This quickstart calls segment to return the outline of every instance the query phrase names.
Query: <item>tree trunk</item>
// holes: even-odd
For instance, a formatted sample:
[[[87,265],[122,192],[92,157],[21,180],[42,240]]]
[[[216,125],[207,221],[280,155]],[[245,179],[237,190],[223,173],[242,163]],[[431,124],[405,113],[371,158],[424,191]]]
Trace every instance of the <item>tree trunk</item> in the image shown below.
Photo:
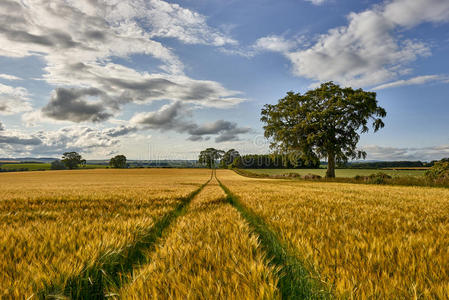
[[[335,178],[335,155],[333,152],[329,152],[328,157],[328,164],[326,174],[326,178]]]

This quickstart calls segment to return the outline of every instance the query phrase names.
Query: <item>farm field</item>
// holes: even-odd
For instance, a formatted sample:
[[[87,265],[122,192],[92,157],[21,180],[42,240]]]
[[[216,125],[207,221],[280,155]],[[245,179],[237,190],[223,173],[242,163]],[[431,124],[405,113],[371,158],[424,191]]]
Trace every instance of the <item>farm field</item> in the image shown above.
[[[185,197],[209,179],[211,173],[207,170],[159,170],[152,172],[145,170],[78,170],[68,171],[1,173],[0,178],[0,259],[0,298],[27,298],[53,285],[52,293],[64,286],[69,278],[76,276],[85,268],[92,265],[108,252],[119,252],[126,246],[131,244],[143,233],[154,224],[155,220],[171,211],[180,201],[180,197]]]
[[[13,163],[8,164],[0,164],[0,168],[2,169],[9,170],[17,170],[28,169],[29,171],[44,170],[50,170],[50,164],[48,163]],[[89,164],[82,168],[83,169],[98,169],[105,168],[108,166],[106,165],[91,165]]]
[[[144,266],[134,274],[130,285],[125,287],[119,292],[122,299],[238,299],[274,299],[279,297],[279,293],[276,288],[276,279],[273,273],[273,268],[269,267],[264,264],[263,254],[259,248],[257,238],[250,234],[250,229],[239,214],[225,199],[225,194],[214,179],[192,202],[186,214],[170,229],[166,242],[153,253],[149,253],[151,263]]]
[[[83,298],[107,297],[129,299],[179,298],[188,299],[208,298],[257,299],[302,298],[306,295],[313,298],[449,298],[449,188],[405,187],[253,178],[243,177],[229,170],[217,170],[214,177],[208,169],[99,169],[68,171],[0,173],[0,231],[5,234],[0,236],[0,298]],[[301,285],[297,294],[291,292],[296,284]]]
[[[366,176],[370,175],[374,173],[382,172],[394,177],[399,176],[423,176],[426,170],[420,169],[415,170],[383,169],[335,169],[336,177],[347,177],[352,178],[357,175]],[[296,173],[301,175],[312,174],[319,175],[324,177],[327,169],[243,169],[243,170],[258,174],[279,175],[289,173]]]
[[[217,171],[218,178],[239,198],[241,202],[263,218],[278,233],[281,238],[301,259],[318,281],[323,281],[331,285],[337,298],[355,298],[408,299],[428,298],[447,299],[449,295],[449,252],[449,189],[409,187],[378,186],[358,184],[285,181],[266,179],[245,178],[228,171]]]

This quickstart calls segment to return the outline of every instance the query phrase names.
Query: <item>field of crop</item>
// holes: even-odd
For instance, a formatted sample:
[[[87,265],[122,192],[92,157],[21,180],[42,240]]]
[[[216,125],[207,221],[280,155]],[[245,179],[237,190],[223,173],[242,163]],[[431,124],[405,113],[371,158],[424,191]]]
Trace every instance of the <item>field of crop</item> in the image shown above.
[[[29,171],[44,170],[50,170],[50,164],[48,163],[3,163],[5,164],[0,164],[0,168],[6,170],[23,170],[25,169]],[[99,165],[89,164],[85,166],[81,169],[98,169],[105,168],[108,166],[106,165]]]
[[[154,172],[146,170],[78,170],[72,171],[0,173],[0,252],[0,298],[26,298],[53,285],[55,290],[65,285],[68,279],[80,273],[110,251],[118,252],[138,238],[140,234],[152,226],[155,220],[174,208],[181,198],[186,196],[208,180],[211,173],[207,170],[158,170]]]
[[[6,170],[20,170],[27,169],[31,171],[38,170],[49,170],[50,168],[50,164],[48,163],[7,163],[9,164],[3,163],[5,164],[0,164],[0,168]]]
[[[379,298],[385,299],[410,298],[449,298],[449,188],[406,187],[307,181],[246,178],[227,170],[217,170],[215,179],[207,169],[123,169],[41,172],[0,173],[0,294],[0,298],[72,298],[177,299],[226,299]]]
[[[352,178],[358,175],[363,176],[367,176],[375,173],[382,172],[394,177],[399,176],[423,176],[426,170],[420,169],[413,170],[409,169],[405,170],[397,169],[384,169],[380,170],[372,169],[335,169],[336,177],[343,177]],[[259,174],[278,175],[289,173],[296,173],[302,175],[310,174],[319,175],[324,177],[327,169],[244,169],[245,171],[249,171],[253,173]]]
[[[416,187],[375,186],[371,185],[244,178],[229,171],[217,171],[218,177],[240,200],[246,206],[262,217],[297,254],[318,281],[323,281],[331,285],[337,297],[352,298],[410,299],[425,298],[447,299],[449,295],[449,229],[449,189]]]
[[[130,285],[123,288],[120,292],[121,299],[274,299],[279,297],[276,287],[276,279],[272,272],[272,268],[265,266],[263,258],[263,254],[258,247],[257,237],[250,235],[249,227],[230,204],[225,201],[225,195],[214,179],[192,202],[187,213],[181,217],[169,232],[165,244],[149,255],[152,262],[134,273]]]

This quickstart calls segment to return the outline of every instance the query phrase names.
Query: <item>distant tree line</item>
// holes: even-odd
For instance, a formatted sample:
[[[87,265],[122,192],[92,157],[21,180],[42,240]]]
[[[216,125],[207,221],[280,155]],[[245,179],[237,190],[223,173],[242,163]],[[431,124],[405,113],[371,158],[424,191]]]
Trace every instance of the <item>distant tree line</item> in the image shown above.
[[[295,155],[289,154],[250,154],[236,157],[230,167],[253,169],[290,169],[313,168],[319,168],[321,162],[317,159],[312,161],[307,162],[300,158]]]
[[[205,150],[201,151],[198,162],[203,165],[209,168],[215,168],[216,162],[219,162],[219,168],[233,168],[256,169],[274,169],[278,168],[280,169],[319,168],[321,162],[317,159],[306,161],[296,153],[278,154],[253,154],[241,155],[237,150],[233,149],[226,151],[220,150],[213,148],[208,148]]]
[[[343,164],[339,165],[340,168],[363,169],[372,169],[391,168],[424,167],[430,167],[434,166],[438,162],[449,162],[449,158],[444,158],[440,160],[434,160],[430,162],[414,161],[390,161],[368,162],[355,162]]]
[[[377,162],[360,162],[348,163],[338,166],[342,168],[365,169],[373,169],[388,168],[392,168],[396,167],[398,168],[415,167],[425,167],[429,166],[429,163],[418,161],[381,161]]]
[[[51,163],[50,170],[56,170],[77,169],[81,167],[86,167],[86,160],[78,153],[73,151],[71,152],[67,152],[63,153],[62,158],[55,160]],[[122,155],[117,155],[110,159],[109,166],[112,168],[128,168],[126,156]]]
[[[310,157],[305,159],[299,152],[263,154],[251,154],[241,155],[237,150],[233,149],[226,151],[220,150],[213,148],[208,148],[200,152],[198,163],[209,168],[215,168],[216,164],[221,168],[259,169],[299,169],[303,168],[308,169],[319,168],[321,163],[317,157]],[[340,168],[363,169],[401,168],[431,167],[438,162],[449,162],[449,158],[444,158],[441,160],[428,162],[416,161],[391,161],[342,163],[337,165]]]

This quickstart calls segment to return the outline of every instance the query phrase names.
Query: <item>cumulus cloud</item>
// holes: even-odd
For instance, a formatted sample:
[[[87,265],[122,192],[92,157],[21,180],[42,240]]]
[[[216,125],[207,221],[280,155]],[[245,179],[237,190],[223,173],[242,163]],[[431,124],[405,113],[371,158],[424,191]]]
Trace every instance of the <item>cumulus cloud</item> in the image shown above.
[[[5,156],[24,155],[59,155],[66,151],[75,151],[85,153],[89,153],[101,151],[105,154],[110,153],[112,149],[120,143],[119,137],[137,131],[137,128],[130,126],[121,126],[114,128],[102,129],[92,128],[85,126],[71,126],[64,127],[54,131],[39,131],[32,133],[28,133],[16,130],[11,130],[5,129],[0,132],[0,154]]]
[[[189,137],[190,140],[202,140],[201,137],[205,135],[219,135],[214,139],[217,143],[229,141],[235,141],[239,140],[239,134],[249,133],[252,129],[245,127],[239,127],[236,123],[223,120],[218,120],[211,123],[207,123],[200,125],[195,125],[188,129],[188,133],[192,136]]]
[[[81,89],[74,89],[58,88],[53,94],[50,101],[42,110],[43,114],[48,117],[58,120],[67,120],[75,122],[90,121],[99,122],[107,119],[112,115],[104,111],[103,105],[99,103],[90,103],[84,99],[87,97],[99,97],[103,96],[103,92],[95,88]]]
[[[135,126],[127,126],[121,125],[121,126],[114,128],[109,128],[103,131],[107,136],[114,137],[118,137],[126,135],[132,133],[136,132],[139,129]]]
[[[234,141],[239,139],[238,135],[250,132],[250,128],[244,127],[239,127],[236,123],[223,120],[218,120],[214,122],[199,125],[187,118],[190,115],[186,107],[180,102],[175,102],[175,103],[164,105],[158,111],[139,113],[134,116],[130,121],[133,124],[144,126],[146,128],[160,130],[172,130],[181,133],[189,133],[188,141],[201,141],[209,135],[218,135],[215,140],[217,142]]]
[[[410,72],[409,64],[420,57],[432,55],[429,46],[422,42],[404,38],[399,34],[397,30],[406,30],[424,22],[431,22],[436,23],[449,21],[449,2],[440,0],[392,0],[358,13],[350,13],[347,18],[348,25],[331,29],[325,34],[320,35],[315,43],[310,46],[297,50],[290,50],[282,39],[276,41],[276,37],[272,36],[259,39],[268,43],[267,49],[276,49],[284,54],[291,61],[295,75],[322,82],[332,80],[346,85],[359,86],[367,86],[378,85],[393,80]],[[269,41],[275,41],[271,47]]]
[[[180,102],[175,102],[172,104],[163,105],[158,111],[138,113],[131,118],[130,123],[142,125],[146,128],[151,129],[166,130],[170,130],[183,131],[185,127],[190,125],[184,120],[184,116],[182,114],[182,110],[187,108]]]
[[[6,85],[0,83],[0,114],[7,115],[15,114],[28,111],[32,109],[30,102],[30,96],[28,92],[25,88],[21,87],[14,87]]]
[[[20,145],[38,145],[42,143],[42,142],[39,138],[35,137],[12,136],[4,135],[0,135],[0,144]]]
[[[0,131],[4,131],[5,129],[4,124],[3,126],[2,122],[0,122]]]
[[[237,41],[208,26],[206,21],[206,17],[196,12],[184,8],[177,4],[167,2],[158,0],[151,0],[149,3],[149,8],[147,12],[144,16],[147,23],[151,28],[150,36],[154,36],[168,38],[175,38],[185,43],[192,44],[210,44],[216,46],[222,46],[228,44],[237,44]],[[141,3],[144,4],[143,0]]]
[[[153,38],[175,38],[184,43],[218,46],[236,43],[231,37],[207,25],[205,16],[162,0],[94,1],[89,0],[69,1],[26,0],[22,1],[3,0],[0,5],[0,56],[19,57],[34,55],[41,56],[46,64],[44,78],[48,83],[57,86],[48,105],[42,109],[42,115],[48,118],[78,122],[97,122],[105,120],[128,103],[141,103],[157,100],[179,100],[205,106],[222,107],[231,106],[245,100],[239,96],[238,92],[227,89],[217,82],[192,79],[183,73],[184,66],[172,50]],[[158,68],[149,72],[140,72],[113,62],[114,57],[128,58],[134,54],[150,55],[161,62]]]
[[[421,160],[425,161],[438,160],[442,158],[449,157],[449,145],[443,145],[430,147],[414,148],[387,147],[373,145],[363,146],[362,149],[367,152],[367,158],[374,160]]]
[[[3,79],[11,81],[16,80],[20,80],[22,79],[18,77],[13,75],[7,74],[0,74],[0,79]]]
[[[287,53],[298,45],[298,42],[293,40],[288,40],[285,38],[281,36],[273,35],[272,35],[260,38],[255,42],[254,47],[255,49],[260,50],[270,51],[283,53]]]
[[[395,82],[391,82],[374,87],[373,90],[378,90],[403,86],[416,85],[423,84],[431,82],[446,81],[448,80],[446,76],[436,75],[425,75],[423,76],[419,76],[407,79],[394,81]]]
[[[68,85],[89,86],[103,92],[102,101],[103,105],[110,108],[117,109],[121,106],[128,103],[145,103],[150,101],[163,100],[177,100],[203,106],[216,107],[221,108],[233,106],[245,100],[239,96],[239,92],[227,89],[217,82],[205,80],[196,80],[181,74],[165,74],[161,73],[157,74],[141,73],[127,67],[118,64],[110,63],[100,66],[96,64],[82,63],[76,63],[62,66],[49,68],[50,73],[46,77],[48,82],[57,85]]]
[[[320,5],[326,2],[326,0],[306,0],[306,1],[311,3],[315,5]]]

